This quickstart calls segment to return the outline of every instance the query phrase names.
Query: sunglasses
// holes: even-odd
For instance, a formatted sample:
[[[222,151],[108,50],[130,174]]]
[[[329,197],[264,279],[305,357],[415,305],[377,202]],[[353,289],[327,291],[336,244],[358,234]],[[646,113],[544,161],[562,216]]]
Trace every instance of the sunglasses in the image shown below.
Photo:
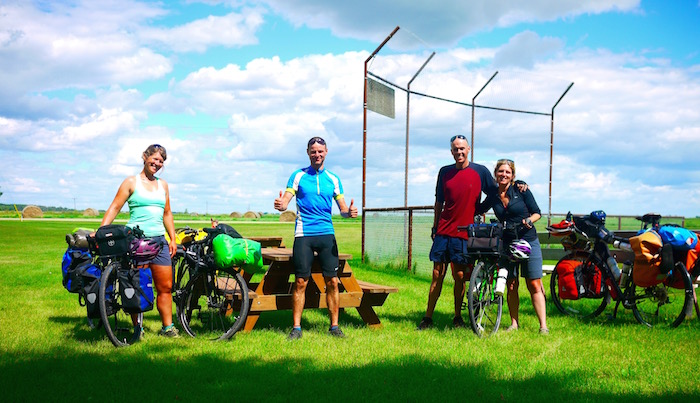
[[[500,165],[505,163],[512,164],[514,165],[514,161],[510,159],[501,159],[497,161],[497,165]]]
[[[467,140],[465,136],[460,134],[461,135],[457,135],[453,136],[450,140],[450,143],[454,142],[457,139]]]
[[[312,137],[308,142],[307,147],[311,147],[313,144],[317,143],[325,146],[326,144],[325,140],[323,138],[319,137]]]

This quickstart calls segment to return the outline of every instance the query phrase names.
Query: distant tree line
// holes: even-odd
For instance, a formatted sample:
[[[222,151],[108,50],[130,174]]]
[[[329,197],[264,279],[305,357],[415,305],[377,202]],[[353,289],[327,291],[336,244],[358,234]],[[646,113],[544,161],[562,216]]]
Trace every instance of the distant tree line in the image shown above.
[[[71,211],[75,211],[71,208],[61,207],[45,206],[37,205],[43,211],[54,211],[58,212]],[[11,204],[0,204],[0,211],[15,210],[15,205]],[[23,210],[27,205],[25,204],[17,204],[16,206],[19,211]]]

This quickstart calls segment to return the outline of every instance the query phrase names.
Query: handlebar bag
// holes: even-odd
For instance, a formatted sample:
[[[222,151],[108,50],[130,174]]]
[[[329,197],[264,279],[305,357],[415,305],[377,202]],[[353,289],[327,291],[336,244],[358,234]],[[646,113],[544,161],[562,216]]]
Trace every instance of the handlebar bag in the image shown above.
[[[114,224],[102,226],[96,231],[95,238],[100,256],[116,256],[128,254],[129,249],[129,244],[135,237],[130,227],[122,225],[112,225]]]
[[[467,248],[469,249],[497,251],[499,246],[503,231],[503,226],[499,223],[492,224],[470,224],[467,228],[468,239],[467,244]]]

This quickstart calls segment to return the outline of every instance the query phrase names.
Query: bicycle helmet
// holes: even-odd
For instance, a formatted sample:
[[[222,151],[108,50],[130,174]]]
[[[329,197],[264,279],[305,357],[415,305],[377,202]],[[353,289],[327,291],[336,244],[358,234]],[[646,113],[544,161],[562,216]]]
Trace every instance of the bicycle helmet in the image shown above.
[[[155,240],[143,238],[135,238],[130,244],[130,250],[132,258],[137,261],[148,261],[153,259],[161,252],[163,245]]]
[[[518,261],[528,259],[530,255],[531,251],[531,247],[528,241],[521,239],[512,241],[509,247],[509,256],[512,261]]]

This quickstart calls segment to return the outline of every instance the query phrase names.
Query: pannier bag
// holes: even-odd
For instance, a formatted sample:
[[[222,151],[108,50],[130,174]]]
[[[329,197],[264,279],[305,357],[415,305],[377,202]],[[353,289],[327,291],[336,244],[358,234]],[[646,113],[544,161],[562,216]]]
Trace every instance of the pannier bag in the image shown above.
[[[673,250],[673,258],[675,263],[683,263],[683,264],[693,280],[697,278],[700,273],[700,263],[698,263],[698,257],[700,254],[700,242],[698,242],[694,248],[688,251],[682,250]],[[681,276],[675,274],[668,279],[667,283],[671,288],[684,289],[685,285]]]
[[[215,264],[221,268],[238,267],[242,268],[245,272],[254,274],[264,272],[262,258],[260,243],[252,240],[240,238],[234,238],[225,234],[220,234],[215,237],[212,242],[213,255]]]
[[[584,262],[577,259],[563,259],[557,263],[555,268],[559,277],[558,284],[560,299],[569,300],[575,300],[581,298],[599,298],[603,295],[605,286],[602,280],[602,273],[598,267]]]
[[[467,227],[467,232],[468,236],[467,247],[470,250],[474,250],[497,251],[498,249],[502,234],[502,224],[498,223],[494,223],[492,224],[472,224]]]
[[[150,268],[144,268],[136,269],[132,268],[127,270],[118,270],[119,290],[122,306],[125,312],[132,313],[146,312],[152,310],[154,306],[154,296],[152,272]]]
[[[673,225],[662,225],[657,231],[664,244],[670,244],[674,250],[691,250],[695,248],[698,242],[698,237],[696,233],[688,229]]]
[[[558,276],[558,284],[559,298],[565,300],[575,300],[579,298],[579,294],[574,273],[576,267],[582,264],[581,260],[569,259],[559,260],[555,268]]]
[[[62,261],[62,284],[67,291],[71,293],[80,293],[83,289],[82,272],[92,265],[92,257],[89,251],[77,249],[68,248],[64,254]]]
[[[85,301],[80,304],[85,305],[87,310],[87,316],[92,319],[100,318],[98,298],[100,285],[101,271],[96,265],[91,265],[81,273],[83,288],[79,296]],[[113,307],[110,302],[114,301],[113,294],[113,288],[110,284],[106,290],[107,312],[110,316],[114,311]]]
[[[632,273],[633,282],[638,286],[643,287],[650,287],[663,282],[668,275],[661,270],[662,262],[662,257],[661,255],[663,243],[661,238],[657,232],[653,230],[649,230],[629,239],[631,247],[635,254],[635,258]]]
[[[133,232],[130,228],[123,225],[106,225],[101,227],[96,231],[95,238],[100,256],[118,256],[127,254],[129,250],[129,246],[134,237]]]

